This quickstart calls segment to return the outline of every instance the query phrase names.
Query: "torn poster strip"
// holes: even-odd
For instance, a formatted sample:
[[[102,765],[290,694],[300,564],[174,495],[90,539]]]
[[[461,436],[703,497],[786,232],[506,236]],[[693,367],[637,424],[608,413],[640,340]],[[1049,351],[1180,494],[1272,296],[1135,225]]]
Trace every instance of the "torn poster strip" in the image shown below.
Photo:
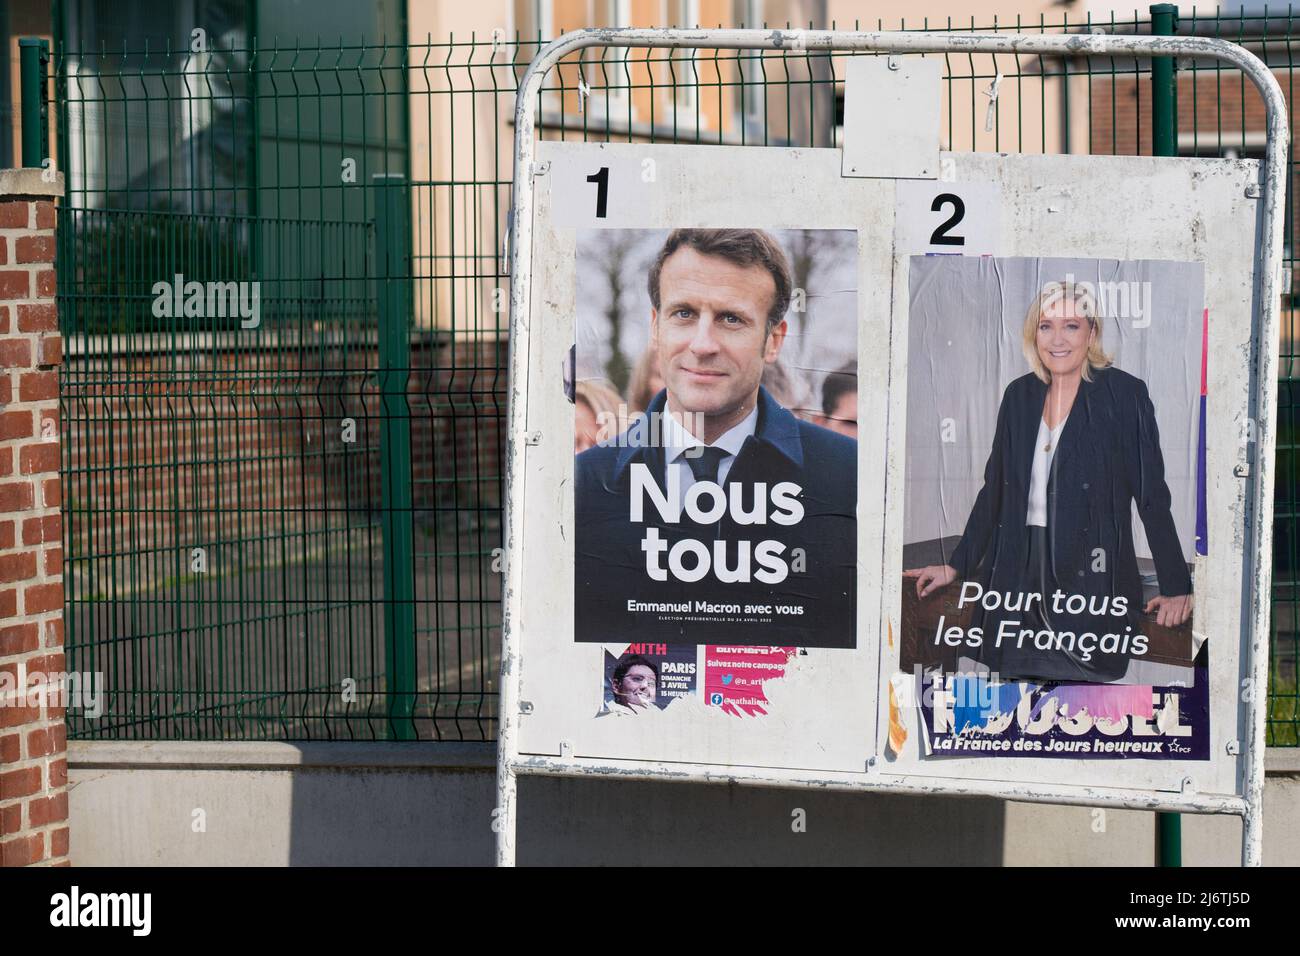
[[[795,647],[705,645],[705,702],[735,716],[757,716],[767,714],[770,706],[764,690],[765,682],[783,678],[789,661],[798,652]]]
[[[926,754],[933,757],[1007,757],[1196,760],[1209,760],[1209,729],[1208,674],[1203,651],[1192,686],[1163,686],[994,682],[976,674],[946,674],[937,670],[926,674],[917,690]]]

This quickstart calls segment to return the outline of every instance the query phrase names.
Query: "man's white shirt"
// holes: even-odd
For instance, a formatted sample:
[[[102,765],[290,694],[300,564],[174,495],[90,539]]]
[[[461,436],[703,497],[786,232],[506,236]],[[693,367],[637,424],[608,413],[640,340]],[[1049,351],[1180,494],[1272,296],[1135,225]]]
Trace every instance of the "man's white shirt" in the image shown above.
[[[695,437],[670,414],[664,413],[663,436],[670,488],[674,468],[679,481],[680,499],[677,505],[684,505],[686,493],[695,482],[686,453],[690,448],[703,447],[706,443]],[[758,410],[757,403],[746,418],[719,437],[712,446],[728,453],[720,461],[718,472],[718,484],[723,485],[738,453],[748,437],[756,433]]]

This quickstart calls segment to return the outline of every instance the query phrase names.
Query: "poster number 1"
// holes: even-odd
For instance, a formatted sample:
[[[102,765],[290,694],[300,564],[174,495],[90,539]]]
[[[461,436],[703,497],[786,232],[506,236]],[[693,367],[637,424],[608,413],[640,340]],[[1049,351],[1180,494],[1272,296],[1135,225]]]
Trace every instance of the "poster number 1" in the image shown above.
[[[606,218],[607,214],[608,183],[609,177],[609,167],[601,167],[598,172],[587,177],[586,181],[597,185],[595,218]]]
[[[941,193],[935,197],[930,207],[932,212],[940,212],[944,206],[952,206],[952,215],[935,229],[930,238],[930,245],[961,246],[965,244],[965,238],[961,236],[949,235],[949,231],[960,223],[965,215],[965,204],[959,196],[951,193]],[[599,215],[603,215],[603,197],[601,202]]]

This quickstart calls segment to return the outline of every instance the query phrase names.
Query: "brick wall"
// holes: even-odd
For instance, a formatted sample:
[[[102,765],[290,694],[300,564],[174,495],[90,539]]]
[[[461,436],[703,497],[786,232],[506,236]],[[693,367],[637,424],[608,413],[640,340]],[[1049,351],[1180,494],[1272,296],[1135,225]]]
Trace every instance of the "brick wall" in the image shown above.
[[[1263,158],[1267,116],[1264,101],[1252,83],[1238,74],[1180,70],[1177,75],[1177,118],[1180,156],[1218,157],[1231,149],[1240,157]],[[1091,152],[1095,154],[1152,155],[1151,85],[1147,76],[1095,79],[1091,95]],[[1300,375],[1300,362],[1292,357],[1300,355],[1300,328],[1290,297],[1283,298],[1281,375],[1288,376]],[[1300,191],[1300,168],[1293,164],[1290,170],[1288,234],[1283,239],[1293,260],[1296,255],[1294,216]],[[1288,121],[1295,130],[1295,114],[1290,102],[1293,84],[1289,70],[1274,70],[1288,108]],[[1300,269],[1292,269],[1290,277],[1291,297],[1300,296]]]
[[[1266,113],[1262,98],[1251,82],[1231,73],[1216,74],[1211,70],[1193,72],[1182,70],[1177,73],[1177,105],[1179,134],[1197,133],[1197,154],[1204,156],[1217,155],[1222,129],[1222,147],[1241,149],[1241,132],[1262,134],[1266,128]],[[1151,155],[1151,86],[1148,77],[1095,78],[1091,95],[1091,152],[1095,154]],[[1276,71],[1277,75],[1290,112],[1290,84],[1287,71]],[[1254,151],[1262,151],[1262,145],[1255,145]]]
[[[44,863],[67,864],[68,850],[65,700],[58,691],[66,668],[63,650],[63,561],[59,467],[58,368],[63,353],[54,301],[54,196],[62,194],[62,182],[44,182],[38,170],[0,171],[0,683],[0,867]]]

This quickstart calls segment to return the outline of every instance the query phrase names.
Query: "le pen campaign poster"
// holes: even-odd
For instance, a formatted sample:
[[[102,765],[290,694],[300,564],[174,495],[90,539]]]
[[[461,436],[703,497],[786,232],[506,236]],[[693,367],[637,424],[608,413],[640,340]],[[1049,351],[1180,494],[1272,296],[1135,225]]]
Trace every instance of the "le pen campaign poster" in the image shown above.
[[[1200,263],[1029,258],[913,257],[910,262],[906,470],[899,667],[920,708],[928,753],[935,756],[1134,757],[1156,759],[1208,759],[1208,641],[1194,630],[1193,573],[1196,553],[1205,554],[1205,344],[1204,275]]]
[[[857,233],[851,230],[726,229],[580,231],[576,258],[578,307],[572,381],[575,418],[575,638],[576,642],[855,648],[857,528]]]

